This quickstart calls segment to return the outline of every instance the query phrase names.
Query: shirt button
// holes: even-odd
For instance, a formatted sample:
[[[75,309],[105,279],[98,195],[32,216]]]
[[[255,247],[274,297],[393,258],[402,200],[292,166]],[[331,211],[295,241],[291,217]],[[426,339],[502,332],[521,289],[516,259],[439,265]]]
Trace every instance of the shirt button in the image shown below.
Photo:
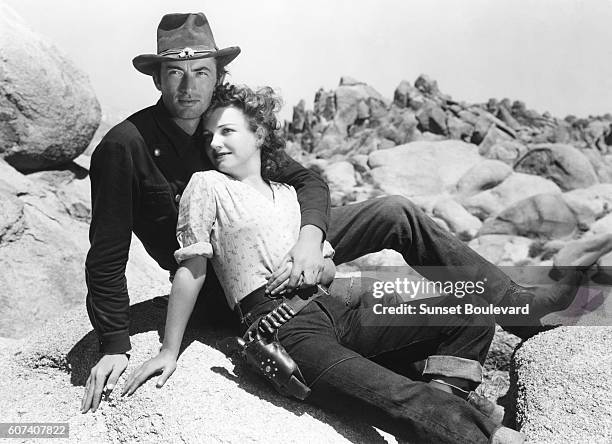
[[[157,148],[154,151],[154,155],[155,157],[159,157],[161,154],[161,150]]]
[[[175,202],[178,203],[179,203],[181,198],[181,194],[176,194],[175,197]]]

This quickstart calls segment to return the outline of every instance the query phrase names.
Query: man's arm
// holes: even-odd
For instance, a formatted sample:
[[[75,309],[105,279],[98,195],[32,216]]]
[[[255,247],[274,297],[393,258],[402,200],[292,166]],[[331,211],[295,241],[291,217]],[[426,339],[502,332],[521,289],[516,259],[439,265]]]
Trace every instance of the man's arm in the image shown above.
[[[128,257],[132,231],[134,190],[132,157],[125,147],[115,142],[103,140],[92,156],[90,168],[92,200],[92,217],[89,236],[91,245],[86,260],[86,282],[88,289],[86,301],[88,315],[98,337],[100,351],[105,354],[91,370],[81,404],[81,410],[84,414],[90,409],[95,412],[99,405],[103,391],[109,396],[127,366],[128,357],[125,353],[131,348],[129,336],[129,300],[125,275],[125,269]]]
[[[267,291],[277,293],[282,289],[293,290],[299,283],[307,286],[316,284],[319,280],[323,267],[323,256],[321,250],[321,243],[325,239],[328,227],[330,212],[330,201],[329,188],[325,181],[316,173],[305,168],[287,155],[285,165],[275,180],[292,185],[296,190],[301,212],[301,227],[298,241],[268,280]],[[287,263],[291,263],[291,272],[287,279],[282,278]]]
[[[89,236],[91,246],[86,259],[87,309],[90,320],[98,336],[100,351],[105,354],[126,353],[131,347],[129,336],[129,299],[125,271],[129,253],[132,232],[135,191],[132,156],[126,147],[118,143],[103,140],[92,156],[90,171],[92,199],[92,215]]]
[[[301,212],[301,227],[308,225],[312,225],[320,229],[322,235],[322,239],[325,239],[327,233],[330,215],[331,202],[328,184],[317,173],[304,167],[289,156],[285,154],[286,158],[286,162],[274,180],[288,184],[295,188],[300,206]]]

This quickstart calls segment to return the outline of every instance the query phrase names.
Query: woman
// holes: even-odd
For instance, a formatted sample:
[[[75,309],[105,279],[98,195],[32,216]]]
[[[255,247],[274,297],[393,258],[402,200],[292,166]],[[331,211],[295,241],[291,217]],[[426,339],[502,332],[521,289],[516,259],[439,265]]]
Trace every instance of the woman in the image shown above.
[[[397,316],[382,317],[369,308],[350,307],[342,301],[345,295],[338,295],[332,282],[335,271],[331,247],[325,243],[326,265],[320,282],[331,285],[329,291],[313,300],[293,317],[281,309],[284,324],[275,330],[280,342],[298,365],[311,392],[308,401],[330,409],[360,411],[369,422],[403,438],[420,442],[522,442],[522,435],[501,426],[501,418],[491,404],[473,392],[481,381],[481,370],[494,332],[494,318],[490,315],[429,316],[416,318],[408,326],[405,318]],[[131,393],[152,374],[162,372],[157,384],[161,387],[174,371],[184,330],[205,277],[207,259],[211,260],[230,306],[240,316],[245,329],[282,304],[284,300],[265,294],[266,279],[297,239],[300,225],[300,212],[295,190],[289,186],[266,180],[279,164],[279,152],[284,148],[276,117],[280,103],[270,88],[254,92],[248,88],[225,85],[217,89],[213,102],[205,117],[205,127],[213,136],[206,153],[218,170],[195,173],[182,195],[177,233],[181,248],[174,254],[180,266],[175,275],[170,296],[163,344],[158,355],[145,363],[129,377],[124,393]],[[427,358],[426,365],[419,382],[403,376],[411,363]],[[448,307],[457,302],[457,298],[435,298],[430,301],[431,306]],[[463,303],[486,305],[475,298],[464,298]]]

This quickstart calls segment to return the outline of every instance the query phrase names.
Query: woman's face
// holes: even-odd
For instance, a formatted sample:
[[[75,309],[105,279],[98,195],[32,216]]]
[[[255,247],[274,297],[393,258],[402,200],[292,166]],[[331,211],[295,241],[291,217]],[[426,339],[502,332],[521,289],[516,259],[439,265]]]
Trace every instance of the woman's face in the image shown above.
[[[250,128],[246,117],[241,110],[231,106],[217,109],[210,114],[205,122],[205,129],[213,135],[210,145],[206,149],[207,154],[216,169],[239,179],[254,174],[260,174],[261,164],[259,138]]]

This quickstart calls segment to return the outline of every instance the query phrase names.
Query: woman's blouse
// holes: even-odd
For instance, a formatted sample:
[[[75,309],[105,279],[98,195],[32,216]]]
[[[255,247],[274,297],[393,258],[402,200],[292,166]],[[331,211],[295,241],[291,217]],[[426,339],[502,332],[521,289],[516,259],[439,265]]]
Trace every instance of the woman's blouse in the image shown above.
[[[181,198],[177,228],[177,238],[181,248],[174,253],[178,263],[196,256],[203,256],[211,259],[215,271],[226,296],[229,306],[233,309],[238,301],[267,283],[267,278],[277,267],[282,259],[295,244],[299,235],[301,216],[295,189],[288,185],[270,181],[273,199],[267,197],[250,185],[216,171],[204,171],[193,175]],[[333,257],[333,250],[327,240],[324,244],[324,257]]]

